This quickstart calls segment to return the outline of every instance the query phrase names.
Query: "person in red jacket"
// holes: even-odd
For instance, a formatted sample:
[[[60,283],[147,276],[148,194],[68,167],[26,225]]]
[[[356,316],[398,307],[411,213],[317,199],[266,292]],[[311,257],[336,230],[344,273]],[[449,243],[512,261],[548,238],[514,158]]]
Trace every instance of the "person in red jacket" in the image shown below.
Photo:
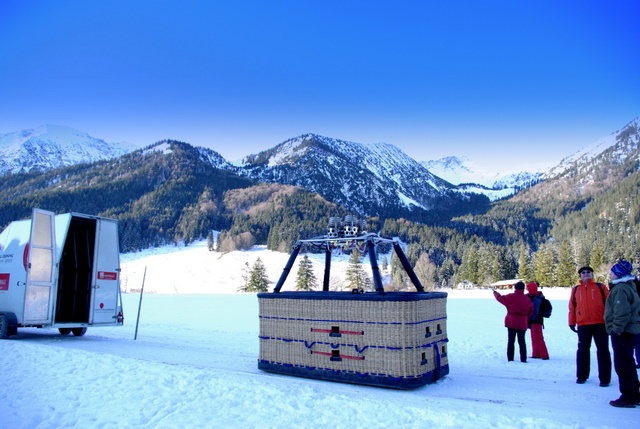
[[[500,295],[497,291],[493,290],[494,296],[498,302],[504,305],[507,309],[507,313],[504,323],[508,330],[507,357],[508,361],[514,361],[515,344],[515,340],[517,336],[519,346],[520,358],[521,362],[527,362],[527,356],[525,336],[528,325],[528,321],[533,313],[534,309],[533,305],[529,297],[524,294],[525,284],[520,281],[514,285],[514,292],[506,295]]]
[[[597,351],[598,371],[600,386],[605,387],[610,385],[612,369],[612,364],[609,346],[609,337],[606,332],[604,319],[605,303],[610,291],[605,285],[593,281],[593,268],[586,266],[577,270],[581,278],[579,285],[573,287],[569,301],[569,308],[568,321],[570,329],[578,334],[578,348],[576,356],[576,383],[584,384],[589,377],[590,371],[590,350],[592,339],[595,343]]]
[[[540,312],[540,308],[544,295],[538,289],[538,284],[535,282],[531,282],[526,285],[528,291],[528,295],[534,306],[534,312],[529,321],[529,325],[532,344],[532,358],[537,358],[545,360],[549,360],[549,355],[543,335],[544,319]]]

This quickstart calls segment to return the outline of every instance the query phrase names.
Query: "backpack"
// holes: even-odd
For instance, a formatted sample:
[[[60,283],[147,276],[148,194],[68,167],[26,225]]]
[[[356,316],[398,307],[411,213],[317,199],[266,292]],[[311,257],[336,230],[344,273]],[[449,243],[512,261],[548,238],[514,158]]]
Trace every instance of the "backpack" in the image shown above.
[[[544,297],[541,296],[541,301],[539,309],[539,315],[545,318],[549,318],[551,316],[552,312],[552,305],[549,300]]]

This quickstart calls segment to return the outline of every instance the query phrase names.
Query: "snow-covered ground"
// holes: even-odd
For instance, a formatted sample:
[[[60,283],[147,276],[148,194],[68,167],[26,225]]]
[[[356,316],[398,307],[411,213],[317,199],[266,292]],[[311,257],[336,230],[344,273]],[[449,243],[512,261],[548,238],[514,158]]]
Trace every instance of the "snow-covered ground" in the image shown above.
[[[486,290],[452,291],[447,304],[450,374],[437,382],[414,390],[398,390],[300,378],[258,371],[258,302],[255,294],[236,294],[240,270],[246,261],[252,264],[258,256],[266,263],[270,280],[277,281],[289,255],[260,250],[223,255],[207,251],[203,242],[187,248],[168,248],[122,256],[123,278],[128,289],[139,289],[146,266],[145,291],[142,301],[137,341],[134,337],[140,295],[132,292],[123,296],[126,318],[124,327],[90,328],[84,337],[62,336],[53,330],[20,329],[18,335],[0,342],[0,428],[227,428],[385,428],[640,428],[640,409],[616,409],[607,402],[619,396],[615,372],[611,387],[598,387],[594,350],[591,379],[584,385],[575,384],[576,335],[568,329],[566,315],[568,290],[543,290],[555,306],[544,332],[552,359],[546,361],[530,359],[528,363],[506,362],[506,330],[503,326],[505,309]],[[291,290],[292,278],[282,290]]]

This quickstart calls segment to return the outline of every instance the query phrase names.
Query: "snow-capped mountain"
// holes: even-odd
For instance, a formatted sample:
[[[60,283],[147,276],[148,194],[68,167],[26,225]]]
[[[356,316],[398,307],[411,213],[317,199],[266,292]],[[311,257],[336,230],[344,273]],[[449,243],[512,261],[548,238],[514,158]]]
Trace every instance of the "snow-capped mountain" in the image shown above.
[[[85,133],[68,127],[53,125],[44,125],[36,128],[0,135],[0,175],[37,170],[44,170],[81,163],[113,158],[124,154],[136,149],[131,143],[108,143],[101,139],[92,137]]]
[[[516,193],[522,189],[533,185],[541,180],[543,172],[522,172],[511,174],[506,174],[499,172],[488,172],[465,157],[449,156],[441,159],[421,162],[429,171],[443,179],[457,186],[461,192],[476,193],[485,195],[493,201]]]
[[[431,210],[437,205],[446,205],[468,199],[468,196],[460,194],[453,185],[428,171],[425,167],[394,146],[386,143],[364,144],[335,139],[312,134],[307,134],[286,141],[269,150],[245,157],[238,173],[256,180],[299,186],[319,193],[331,201],[345,206],[364,214],[374,215],[397,210]]]
[[[508,174],[487,171],[465,157],[450,157],[418,163],[394,145],[384,143],[364,144],[310,134],[306,134],[286,141],[260,153],[246,156],[238,165],[232,165],[216,152],[200,147],[200,157],[211,165],[255,180],[299,186],[318,193],[334,203],[343,205],[361,214],[402,216],[409,212],[451,207],[479,200],[494,200],[510,196],[541,181],[564,176],[580,177],[581,190],[602,182],[599,173],[623,162],[630,168],[638,168],[639,117],[621,130],[564,159],[555,167],[544,173],[539,171]],[[137,149],[130,144],[109,143],[80,131],[61,126],[46,125],[37,128],[0,135],[0,175],[35,170],[43,170],[116,157]],[[152,150],[158,150],[165,146],[160,145]]]
[[[563,159],[558,165],[547,172],[542,183],[524,193],[518,194],[515,198],[532,202],[544,200],[552,197],[557,200],[572,201],[580,200],[587,201],[624,182],[627,178],[640,169],[640,118],[636,118],[622,129]]]
[[[605,163],[619,164],[629,158],[633,161],[639,161],[640,127],[640,118],[636,118],[620,130],[609,135],[565,158],[556,166],[550,169],[545,175],[545,179],[563,176],[575,171],[583,172],[594,167],[601,168],[598,164]]]

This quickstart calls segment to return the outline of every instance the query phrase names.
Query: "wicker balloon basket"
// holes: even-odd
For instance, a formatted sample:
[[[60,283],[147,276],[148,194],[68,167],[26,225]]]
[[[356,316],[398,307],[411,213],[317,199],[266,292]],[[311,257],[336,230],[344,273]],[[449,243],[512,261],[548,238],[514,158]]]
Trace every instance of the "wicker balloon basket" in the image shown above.
[[[266,371],[329,380],[403,389],[416,388],[435,381],[448,374],[446,315],[446,293],[389,292],[382,295],[375,293],[354,294],[347,292],[282,292],[258,294],[260,325],[260,354],[258,368]]]
[[[402,389],[416,388],[436,381],[449,373],[447,345],[446,312],[447,293],[441,292],[425,292],[402,253],[398,255],[417,288],[417,292],[384,292],[375,261],[374,246],[382,239],[368,234],[368,243],[376,291],[363,293],[328,291],[327,282],[321,292],[279,292],[297,254],[296,246],[280,280],[273,293],[259,293],[260,349],[258,368],[269,372],[328,380]],[[325,271],[325,281],[329,277]],[[322,242],[315,238],[314,243]]]

